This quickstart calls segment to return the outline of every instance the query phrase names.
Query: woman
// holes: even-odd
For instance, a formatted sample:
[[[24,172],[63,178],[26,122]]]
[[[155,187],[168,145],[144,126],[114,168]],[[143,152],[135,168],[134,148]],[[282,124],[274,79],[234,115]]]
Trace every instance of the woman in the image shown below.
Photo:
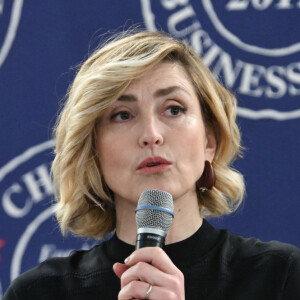
[[[207,299],[300,299],[300,251],[295,247],[277,242],[263,243],[254,238],[248,239],[212,227],[203,217],[228,214],[237,208],[243,198],[244,188],[243,176],[229,166],[240,153],[240,134],[235,122],[236,100],[227,90],[218,83],[189,46],[163,33],[140,32],[136,33],[125,33],[94,52],[81,67],[68,93],[68,99],[59,119],[55,132],[57,143],[53,171],[57,199],[56,214],[63,232],[71,231],[77,235],[101,239],[110,232],[115,230],[112,238],[89,251],[77,251],[67,258],[53,258],[19,277],[11,286],[4,299]],[[148,247],[134,251],[136,234],[135,211],[140,194],[146,189],[156,189],[169,192],[173,196],[175,216],[164,249]]]

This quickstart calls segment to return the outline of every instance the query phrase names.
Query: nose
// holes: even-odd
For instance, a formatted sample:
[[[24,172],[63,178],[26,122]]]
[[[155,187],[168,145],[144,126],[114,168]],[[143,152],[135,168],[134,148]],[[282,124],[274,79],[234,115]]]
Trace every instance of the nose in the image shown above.
[[[145,120],[139,124],[140,128],[140,133],[139,140],[138,142],[140,147],[147,147],[152,148],[159,145],[163,144],[164,140],[162,132],[162,130],[160,127],[159,121],[153,116],[149,117]]]

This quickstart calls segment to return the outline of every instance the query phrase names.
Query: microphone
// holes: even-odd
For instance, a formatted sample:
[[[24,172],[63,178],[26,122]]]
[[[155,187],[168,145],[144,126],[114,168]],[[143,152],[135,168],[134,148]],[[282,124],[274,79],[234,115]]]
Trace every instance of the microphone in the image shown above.
[[[174,215],[173,211],[174,207],[172,195],[167,192],[158,190],[146,190],[140,196],[136,210],[135,209],[136,215],[137,232],[136,245],[135,249],[139,249],[145,247],[154,247],[156,246],[161,248],[164,246],[165,240],[167,233],[171,226]]]

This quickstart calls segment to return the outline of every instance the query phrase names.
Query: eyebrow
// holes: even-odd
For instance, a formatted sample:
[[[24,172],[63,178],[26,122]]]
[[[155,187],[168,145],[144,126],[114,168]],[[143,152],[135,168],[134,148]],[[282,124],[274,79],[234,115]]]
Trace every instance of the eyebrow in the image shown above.
[[[186,90],[183,88],[179,86],[172,86],[167,88],[157,90],[154,94],[154,97],[158,97],[165,96],[174,92],[181,91],[182,91],[188,94],[189,95],[191,94]]]
[[[183,88],[179,86],[171,86],[171,87],[160,89],[156,91],[155,90],[154,97],[156,98],[168,95],[174,92],[178,91],[182,91],[189,95],[190,97],[190,93],[186,90]],[[125,101],[132,102],[137,101],[136,97],[134,95],[130,94],[123,94],[125,95],[121,95],[117,100],[118,101]]]
[[[125,101],[132,102],[137,100],[135,96],[130,94],[126,95],[125,93],[125,95],[121,95],[117,100],[118,101]]]

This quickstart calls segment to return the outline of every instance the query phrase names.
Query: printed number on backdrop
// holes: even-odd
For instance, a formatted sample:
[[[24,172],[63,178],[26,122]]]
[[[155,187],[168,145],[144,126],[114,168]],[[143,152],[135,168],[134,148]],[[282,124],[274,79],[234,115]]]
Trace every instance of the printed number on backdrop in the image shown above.
[[[250,7],[252,7],[257,10],[264,10],[269,8],[282,9],[289,9],[296,8],[294,7],[300,8],[300,1],[298,0],[297,1],[293,0],[240,0],[230,0],[226,6],[227,11],[228,10],[245,10],[249,8]]]

